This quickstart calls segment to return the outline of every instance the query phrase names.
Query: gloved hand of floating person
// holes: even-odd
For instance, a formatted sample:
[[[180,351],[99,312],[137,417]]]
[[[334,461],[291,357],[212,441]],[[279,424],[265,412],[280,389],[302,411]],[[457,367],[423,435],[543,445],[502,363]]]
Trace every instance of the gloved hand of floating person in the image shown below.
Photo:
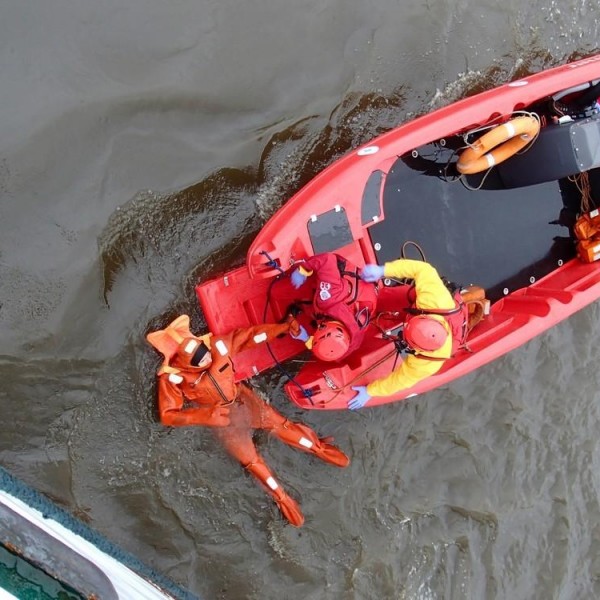
[[[376,264],[366,264],[362,270],[360,275],[361,279],[367,282],[376,282],[384,276],[384,267]]]
[[[301,273],[299,269],[295,269],[292,273],[290,277],[292,285],[295,289],[299,289],[303,285],[307,278],[307,276]]]
[[[300,325],[299,330],[297,334],[294,334],[290,328],[290,334],[292,338],[305,342],[309,339],[309,336],[304,326]]]
[[[286,321],[289,327],[288,332],[291,336],[295,338],[295,336],[299,335],[301,326],[296,319],[292,314],[288,314]],[[285,337],[285,333],[278,336],[276,337]]]
[[[358,393],[348,402],[348,408],[351,410],[356,410],[364,407],[371,398],[370,394],[367,391],[366,386],[352,386],[352,389]]]
[[[210,421],[206,425],[213,427],[226,427],[230,425],[230,415],[229,417],[230,410],[228,407],[219,405],[215,407],[204,407],[198,410],[204,410],[209,416]]]

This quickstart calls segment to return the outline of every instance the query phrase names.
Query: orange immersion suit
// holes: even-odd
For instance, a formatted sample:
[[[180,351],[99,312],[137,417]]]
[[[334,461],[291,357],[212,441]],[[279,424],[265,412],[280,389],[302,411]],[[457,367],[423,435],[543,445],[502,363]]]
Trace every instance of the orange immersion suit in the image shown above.
[[[264,429],[288,445],[313,454],[324,461],[343,468],[349,464],[349,458],[335,446],[320,438],[306,425],[290,421],[269,405],[244,383],[236,383],[233,376],[235,355],[291,331],[295,333],[299,330],[296,321],[280,324],[269,324],[236,330],[224,335],[208,334],[198,337],[190,332],[188,315],[181,315],[168,325],[166,329],[148,334],[147,339],[165,358],[158,372],[158,406],[161,423],[170,426],[205,425],[211,427],[228,452],[263,485],[266,491],[272,496],[285,518],[294,526],[302,526],[304,518],[298,504],[283,489],[258,453],[252,439],[252,429]],[[210,353],[211,362],[207,367],[191,365],[191,355],[199,344],[204,344]]]

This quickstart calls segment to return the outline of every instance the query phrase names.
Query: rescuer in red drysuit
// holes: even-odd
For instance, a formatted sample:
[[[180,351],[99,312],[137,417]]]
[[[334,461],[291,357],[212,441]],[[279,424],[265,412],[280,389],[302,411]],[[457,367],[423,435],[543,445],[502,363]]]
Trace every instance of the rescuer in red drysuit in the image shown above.
[[[305,342],[308,348],[312,350],[316,357],[328,361],[341,361],[355,351],[361,344],[371,318],[376,310],[378,289],[377,284],[366,282],[360,279],[358,269],[343,257],[333,253],[322,253],[309,258],[297,264],[290,275],[292,286],[297,289],[304,284],[309,277],[314,277],[315,292],[313,299],[313,312],[317,320],[317,329],[311,338],[304,330],[298,338]]]
[[[205,425],[211,427],[228,452],[246,469],[263,484],[267,492],[272,496],[285,518],[294,526],[302,526],[304,518],[298,505],[282,488],[256,450],[252,438],[253,429],[264,429],[288,445],[313,454],[324,461],[340,467],[348,466],[350,460],[344,453],[324,439],[319,439],[315,432],[306,425],[290,421],[269,405],[244,383],[236,383],[234,379],[234,362],[236,354],[271,340],[283,334],[298,334],[299,326],[295,320],[282,324],[269,324],[236,330],[224,335],[207,334],[197,337],[190,332],[188,315],[181,315],[168,325],[166,329],[148,334],[147,339],[165,358],[158,372],[158,406],[161,423],[170,426]]]

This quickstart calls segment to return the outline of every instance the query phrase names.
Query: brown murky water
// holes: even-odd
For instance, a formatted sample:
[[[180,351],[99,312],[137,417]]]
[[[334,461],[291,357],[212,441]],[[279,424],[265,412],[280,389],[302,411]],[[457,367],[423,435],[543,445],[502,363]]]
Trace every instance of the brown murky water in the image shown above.
[[[590,599],[600,597],[600,480],[598,362],[599,306],[592,306],[521,349],[442,390],[402,403],[356,413],[304,413],[285,402],[278,374],[255,381],[281,411],[335,437],[353,460],[348,470],[336,470],[267,438],[259,438],[262,453],[303,507],[307,523],[300,531],[286,525],[263,492],[214,443],[207,429],[168,430],[157,424],[154,409],[156,356],[143,340],[144,334],[180,312],[190,312],[197,329],[204,325],[193,295],[194,282],[241,263],[249,243],[266,219],[302,184],[342,153],[412,116],[515,77],[598,51],[598,4],[593,0],[480,2],[440,0],[397,2],[191,2],[20,2],[8,0],[0,10],[0,274],[1,388],[0,463],[13,473],[92,524],[99,531],[196,594],[208,598]]]

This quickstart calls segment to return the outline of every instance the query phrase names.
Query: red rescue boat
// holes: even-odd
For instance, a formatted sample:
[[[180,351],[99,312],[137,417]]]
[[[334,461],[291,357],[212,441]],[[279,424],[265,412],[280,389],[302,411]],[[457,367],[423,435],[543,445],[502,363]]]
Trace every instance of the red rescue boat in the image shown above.
[[[410,121],[354,150],[325,169],[296,194],[265,224],[248,251],[245,265],[195,287],[210,330],[220,333],[239,327],[284,319],[291,305],[310,301],[310,288],[294,290],[283,273],[301,259],[324,252],[336,252],[357,265],[395,260],[413,241],[442,275],[463,286],[482,285],[491,304],[488,314],[471,330],[467,346],[446,362],[439,373],[391,397],[371,399],[369,406],[405,399],[445,385],[527,342],[600,297],[600,239],[594,227],[594,211],[600,196],[600,54],[519,79],[462,100]],[[378,328],[374,322],[361,348],[342,363],[320,363],[310,355],[284,388],[294,404],[306,409],[344,409],[354,394],[351,385],[362,385],[387,374],[401,360],[391,335],[397,322]],[[304,350],[302,343],[284,338],[259,353],[248,353],[235,365],[240,380],[282,363],[291,376],[293,369],[284,362]],[[589,228],[573,226],[585,214]],[[586,240],[578,242],[574,234],[584,229]],[[393,298],[394,281],[384,282]]]

